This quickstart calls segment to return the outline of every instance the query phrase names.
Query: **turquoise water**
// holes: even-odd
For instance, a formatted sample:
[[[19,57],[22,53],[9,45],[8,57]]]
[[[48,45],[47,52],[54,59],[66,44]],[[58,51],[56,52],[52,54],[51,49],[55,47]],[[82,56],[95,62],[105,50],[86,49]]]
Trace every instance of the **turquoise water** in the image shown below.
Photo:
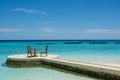
[[[49,53],[58,54],[59,54],[61,58],[79,61],[83,62],[87,62],[101,64],[109,65],[118,66],[120,65],[120,47],[119,40],[112,41],[106,40],[108,41],[94,41],[90,40],[86,41],[81,40],[83,41],[76,40],[78,41],[71,40],[73,41],[57,41],[53,40],[55,41],[9,41],[1,41],[0,44],[0,80],[94,80],[94,79],[83,76],[80,76],[67,73],[55,70],[53,70],[45,68],[40,67],[28,68],[13,68],[5,66],[5,64],[4,64],[7,58],[7,56],[12,55],[18,54],[22,54],[26,53],[26,46],[29,45],[33,47],[41,48],[43,50],[39,51],[38,52],[44,51],[46,44],[49,46]],[[72,42],[76,42],[77,43],[72,43]],[[64,43],[66,42],[67,44]],[[79,42],[81,43],[78,43]],[[97,42],[99,43],[96,43]]]

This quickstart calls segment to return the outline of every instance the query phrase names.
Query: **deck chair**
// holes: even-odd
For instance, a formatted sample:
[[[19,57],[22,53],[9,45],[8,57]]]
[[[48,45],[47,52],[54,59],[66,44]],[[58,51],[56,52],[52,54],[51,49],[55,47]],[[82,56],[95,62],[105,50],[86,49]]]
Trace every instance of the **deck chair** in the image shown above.
[[[36,55],[35,48],[33,49],[32,50],[31,46],[26,46],[27,50],[27,57],[35,57]],[[34,50],[34,52],[31,51]]]
[[[48,56],[48,45],[46,45],[45,52],[41,52],[40,55],[40,57],[43,57]]]

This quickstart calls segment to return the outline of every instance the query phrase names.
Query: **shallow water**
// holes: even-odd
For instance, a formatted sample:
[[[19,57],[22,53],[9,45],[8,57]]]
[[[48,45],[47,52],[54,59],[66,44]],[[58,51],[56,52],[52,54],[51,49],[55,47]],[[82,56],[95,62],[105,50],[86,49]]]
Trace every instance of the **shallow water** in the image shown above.
[[[100,64],[111,65],[118,66],[120,63],[120,44],[115,44],[116,41],[107,41],[107,45],[106,43],[102,44],[98,44],[98,43],[93,44],[89,43],[91,41],[79,41],[83,43],[77,44],[70,43],[73,42],[77,42],[75,41],[68,41],[66,42],[70,42],[69,44],[64,44],[65,41],[21,41],[23,42],[18,41],[15,41],[11,42],[0,42],[0,76],[0,80],[94,80],[93,78],[89,78],[85,76],[81,76],[72,74],[59,71],[46,68],[41,67],[27,68],[13,68],[5,66],[5,64],[4,64],[7,58],[7,56],[11,55],[20,54],[26,53],[26,46],[29,45],[33,47],[41,48],[43,50],[37,52],[45,51],[44,50],[46,43],[49,47],[49,53],[59,54],[61,58],[79,61],[84,62],[90,62]],[[118,40],[117,42],[119,42]]]

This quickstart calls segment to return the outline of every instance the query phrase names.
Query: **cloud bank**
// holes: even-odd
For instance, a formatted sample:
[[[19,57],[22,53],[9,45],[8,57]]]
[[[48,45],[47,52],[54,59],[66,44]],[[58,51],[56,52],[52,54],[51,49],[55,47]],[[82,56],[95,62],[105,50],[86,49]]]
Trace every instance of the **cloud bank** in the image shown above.
[[[27,31],[25,29],[15,28],[0,28],[0,32],[22,32]]]
[[[106,29],[86,29],[88,30],[83,30],[82,33],[91,34],[120,34],[120,30],[116,30]]]
[[[119,30],[113,29],[115,30],[111,29],[86,29],[82,30],[78,29],[67,29],[63,28],[65,29],[54,27],[39,27],[34,29],[30,28],[28,29],[24,28],[26,29],[22,28],[0,28],[0,32],[1,34],[3,33],[7,33],[13,35],[19,32],[20,33],[22,34],[20,35],[26,38],[26,36],[28,37],[30,36],[34,38],[37,38],[38,36],[42,38],[57,39],[55,38],[60,39],[119,39],[120,35],[120,30],[118,29]]]

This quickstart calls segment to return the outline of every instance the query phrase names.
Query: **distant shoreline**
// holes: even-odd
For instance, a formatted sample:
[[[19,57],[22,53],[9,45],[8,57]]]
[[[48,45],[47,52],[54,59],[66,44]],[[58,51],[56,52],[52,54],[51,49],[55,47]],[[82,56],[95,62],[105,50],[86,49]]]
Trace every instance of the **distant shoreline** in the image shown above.
[[[110,39],[106,40],[108,39],[104,40],[100,39],[101,40],[97,39],[92,39],[94,40],[90,39],[92,40],[86,40],[88,39],[84,40],[80,39],[82,40],[74,39],[67,39],[63,40],[65,39],[58,40],[60,39],[54,40],[56,39],[50,40],[46,40],[48,39],[44,40],[0,40],[0,42],[30,42],[43,41],[47,41],[45,42],[50,41],[120,41],[120,39],[118,39],[114,40],[116,39],[111,40],[113,39]]]

